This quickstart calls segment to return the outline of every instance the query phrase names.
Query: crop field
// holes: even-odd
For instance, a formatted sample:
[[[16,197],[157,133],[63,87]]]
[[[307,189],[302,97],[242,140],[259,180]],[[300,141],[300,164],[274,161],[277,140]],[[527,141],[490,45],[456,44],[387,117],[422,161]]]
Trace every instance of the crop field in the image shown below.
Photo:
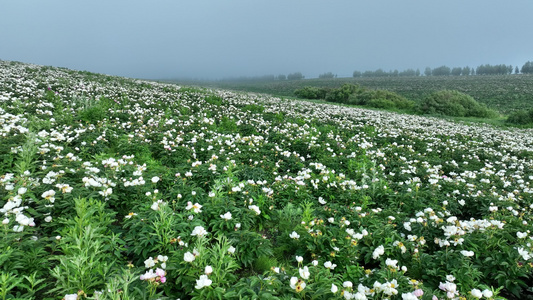
[[[533,75],[480,75],[478,76],[436,76],[402,77],[344,78],[264,81],[229,81],[207,82],[195,82],[195,84],[234,90],[269,94],[286,97],[294,97],[294,91],[307,86],[337,88],[346,83],[358,84],[366,88],[390,90],[416,102],[420,101],[429,93],[445,89],[452,90],[457,90],[473,97],[478,101],[504,114],[508,114],[513,111],[533,107]]]
[[[505,129],[482,125],[465,125],[439,119],[292,100],[263,95],[179,86],[5,61],[0,61],[0,288],[0,299],[403,299],[532,299],[533,275],[533,129]]]

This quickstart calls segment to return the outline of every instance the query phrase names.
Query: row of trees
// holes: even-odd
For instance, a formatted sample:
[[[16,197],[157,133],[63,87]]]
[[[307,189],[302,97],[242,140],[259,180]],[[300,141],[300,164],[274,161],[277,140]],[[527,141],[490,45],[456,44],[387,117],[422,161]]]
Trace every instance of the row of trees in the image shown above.
[[[487,64],[478,66],[477,68],[463,67],[457,67],[451,68],[446,66],[442,66],[435,68],[426,67],[424,71],[424,76],[459,76],[482,75],[504,75],[513,74],[533,74],[533,62],[527,61],[520,70],[517,65],[513,70],[513,65],[503,65],[505,64],[493,65]],[[382,69],[376,69],[378,70],[361,72],[357,70],[353,72],[353,77],[385,77],[408,76],[420,76],[421,74],[420,70],[408,69],[403,71],[393,70],[387,72]]]
[[[513,74],[533,74],[533,62],[527,61],[520,70],[517,65],[513,70],[513,66],[501,64],[499,65],[491,65],[489,64],[481,65],[476,68],[464,67],[457,67],[451,68],[446,66],[442,66],[435,68],[426,67],[423,73],[426,76],[459,76],[482,75],[502,75]],[[409,76],[422,76],[420,69],[408,69],[401,71],[396,70],[386,71],[380,68],[374,71],[366,71],[362,72],[358,71],[353,71],[353,77],[386,77]],[[287,75],[281,74],[277,76],[273,75],[267,75],[251,77],[241,77],[224,79],[221,81],[264,81],[287,80],[300,80],[306,77],[300,72],[295,72]],[[337,75],[331,72],[327,72],[319,75],[319,78],[337,78]]]

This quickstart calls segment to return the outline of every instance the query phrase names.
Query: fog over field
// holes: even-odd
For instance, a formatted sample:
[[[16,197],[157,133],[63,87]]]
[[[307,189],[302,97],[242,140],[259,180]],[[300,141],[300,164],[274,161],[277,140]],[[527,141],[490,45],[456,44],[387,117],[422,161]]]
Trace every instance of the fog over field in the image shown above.
[[[230,1],[99,1],[82,2],[61,0],[47,1],[28,0],[24,1],[4,1],[0,6],[0,59],[63,67],[137,78],[166,78],[191,77],[206,79],[300,72],[308,79],[325,72],[332,72],[341,77],[349,77],[354,70],[397,69],[436,67],[443,65],[451,67],[477,66],[483,64],[502,64],[520,66],[533,58],[533,40],[526,35],[533,29],[530,15],[533,10],[533,2],[524,0],[508,1],[494,0],[404,1],[390,0],[368,1],[273,0],[265,1],[236,0]]]

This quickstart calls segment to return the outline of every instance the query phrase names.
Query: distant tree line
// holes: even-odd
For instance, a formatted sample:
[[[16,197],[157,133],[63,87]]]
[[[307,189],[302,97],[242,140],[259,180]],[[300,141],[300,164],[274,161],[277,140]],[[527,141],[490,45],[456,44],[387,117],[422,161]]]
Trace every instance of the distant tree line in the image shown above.
[[[517,65],[513,70],[513,66],[504,64],[494,65],[487,64],[478,66],[477,68],[463,67],[457,67],[451,68],[443,65],[435,68],[426,67],[424,71],[423,75],[428,76],[459,76],[482,75],[504,75],[515,74],[533,74],[533,62],[527,61],[520,70]],[[369,70],[362,72],[357,70],[353,72],[353,78],[362,77],[386,77],[409,76],[418,76],[422,75],[419,69],[416,70],[412,69],[408,69],[403,71],[393,70],[387,72],[380,68],[374,71]]]
[[[362,72],[357,70],[353,72],[353,78],[364,77],[389,77],[426,76],[459,76],[482,75],[495,75],[522,74],[533,74],[533,62],[527,61],[520,69],[517,65],[513,70],[513,66],[504,64],[494,65],[487,64],[472,68],[468,66],[464,67],[455,67],[451,68],[444,65],[439,67],[434,68],[426,67],[422,75],[420,69],[407,69],[402,71],[396,70],[386,71],[380,68],[374,71],[369,70]],[[295,72],[287,75],[281,74],[276,76],[271,74],[267,75],[247,77],[243,76],[223,79],[220,81],[269,81],[300,80],[306,77],[300,72]],[[331,72],[326,72],[317,76],[322,79],[337,78],[337,75]]]

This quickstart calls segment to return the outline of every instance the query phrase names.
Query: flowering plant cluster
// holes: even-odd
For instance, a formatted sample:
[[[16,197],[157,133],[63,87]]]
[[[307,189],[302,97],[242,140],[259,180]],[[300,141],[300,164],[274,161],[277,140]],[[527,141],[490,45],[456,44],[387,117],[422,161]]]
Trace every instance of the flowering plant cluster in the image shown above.
[[[533,234],[531,230],[533,202],[533,133],[531,129],[509,129],[354,108],[281,99],[269,96],[185,87],[12,62],[0,61],[0,276],[0,294],[3,298],[54,299],[389,299],[519,299],[531,294],[529,283],[533,278]]]

